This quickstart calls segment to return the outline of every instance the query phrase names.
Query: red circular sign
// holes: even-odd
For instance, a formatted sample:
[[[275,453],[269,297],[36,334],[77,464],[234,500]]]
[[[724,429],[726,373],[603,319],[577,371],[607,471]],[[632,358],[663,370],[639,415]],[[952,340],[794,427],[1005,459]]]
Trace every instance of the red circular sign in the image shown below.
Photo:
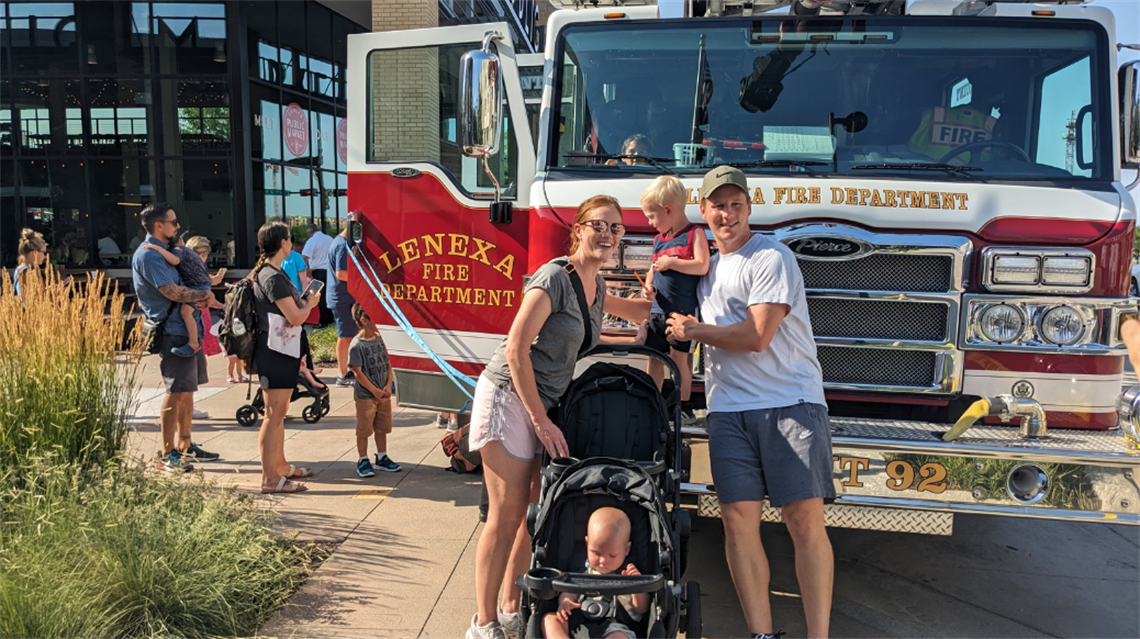
[[[347,119],[341,119],[336,128],[336,145],[338,154],[340,159],[343,164],[347,164]]]
[[[291,155],[299,157],[308,154],[309,142],[309,126],[305,111],[296,103],[291,103],[286,108],[283,119],[283,128],[285,144]]]

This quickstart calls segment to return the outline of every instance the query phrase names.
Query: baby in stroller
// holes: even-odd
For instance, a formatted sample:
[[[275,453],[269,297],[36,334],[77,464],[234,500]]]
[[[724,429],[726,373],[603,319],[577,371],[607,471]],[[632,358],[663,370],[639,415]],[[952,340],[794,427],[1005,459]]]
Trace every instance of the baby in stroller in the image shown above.
[[[547,639],[570,639],[569,625],[571,616],[575,610],[584,609],[591,616],[595,617],[606,609],[617,604],[620,608],[612,618],[607,616],[601,624],[582,621],[585,625],[604,626],[591,629],[590,636],[599,636],[608,639],[636,639],[636,635],[625,622],[624,617],[628,617],[634,622],[640,622],[649,607],[650,597],[647,593],[625,594],[614,597],[589,597],[568,593],[561,593],[557,612],[547,614],[543,622]],[[623,575],[632,576],[641,574],[633,563],[624,564],[632,545],[630,541],[631,526],[629,518],[623,511],[612,507],[603,507],[594,511],[589,520],[585,539],[587,547],[587,573],[603,575],[618,572]]]
[[[700,634],[699,584],[682,581],[690,526],[689,515],[679,504],[681,454],[679,449],[680,405],[675,396],[663,398],[650,375],[625,365],[599,361],[572,382],[554,420],[564,432],[571,457],[552,459],[542,470],[540,500],[528,509],[527,526],[533,540],[530,570],[523,575],[521,616],[528,638],[627,639],[642,637],[667,639],[686,631],[691,638]],[[648,348],[636,346],[617,348],[598,347],[591,354],[642,355],[661,359],[674,380],[680,378],[674,363],[665,356]]]

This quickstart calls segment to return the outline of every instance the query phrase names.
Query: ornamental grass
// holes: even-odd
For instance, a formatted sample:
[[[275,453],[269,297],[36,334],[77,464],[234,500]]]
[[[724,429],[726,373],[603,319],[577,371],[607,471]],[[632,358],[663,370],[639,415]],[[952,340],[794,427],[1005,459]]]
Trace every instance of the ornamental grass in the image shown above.
[[[261,508],[250,496],[206,483],[201,475],[169,476],[144,466],[128,466],[124,448],[141,360],[141,326],[129,330],[123,296],[100,274],[81,284],[62,281],[51,272],[21,280],[22,299],[15,295],[9,276],[0,276],[0,622],[0,637],[206,637],[251,635],[304,580],[308,551],[272,535],[272,513]]]
[[[92,467],[118,458],[122,450],[139,370],[141,324],[128,333],[123,295],[100,273],[83,284],[63,281],[50,269],[41,277],[33,273],[22,279],[22,299],[14,294],[12,281],[5,275],[0,287],[0,466],[11,481],[22,482],[23,460],[49,455],[60,463]]]

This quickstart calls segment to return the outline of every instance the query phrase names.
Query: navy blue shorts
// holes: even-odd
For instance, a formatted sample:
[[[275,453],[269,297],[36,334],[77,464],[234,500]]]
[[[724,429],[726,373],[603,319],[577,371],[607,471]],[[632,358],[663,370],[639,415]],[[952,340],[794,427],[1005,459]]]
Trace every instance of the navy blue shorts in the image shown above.
[[[338,304],[331,308],[332,313],[337,327],[337,332],[338,338],[353,338],[358,334],[359,328],[352,316],[352,308],[354,303]]]
[[[766,495],[774,507],[809,498],[821,498],[830,503],[835,497],[830,429],[827,407],[812,403],[803,403],[786,407],[735,412],[708,413],[706,420],[708,430],[710,465],[718,500],[722,503],[745,501],[762,501]]]

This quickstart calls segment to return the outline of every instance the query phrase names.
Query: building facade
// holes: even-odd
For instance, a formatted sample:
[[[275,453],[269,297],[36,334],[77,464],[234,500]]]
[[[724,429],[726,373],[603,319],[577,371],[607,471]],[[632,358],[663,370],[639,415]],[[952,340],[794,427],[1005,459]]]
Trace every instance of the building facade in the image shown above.
[[[249,268],[256,259],[256,230],[266,219],[281,218],[294,227],[313,222],[337,229],[347,213],[345,74],[348,34],[498,21],[509,23],[518,52],[540,51],[542,26],[550,5],[544,0],[196,0],[179,2],[81,1],[0,2],[0,265],[14,267],[19,229],[29,227],[46,235],[53,263],[74,269],[127,268],[140,232],[139,212],[150,202],[167,202],[176,209],[184,232],[212,239],[211,267]],[[441,128],[439,114],[423,114],[413,102],[392,107],[435,128]],[[441,90],[437,81],[423,83],[433,92]]]
[[[369,29],[317,1],[258,0],[243,2],[0,2],[0,258],[6,268],[15,264],[19,229],[28,226],[46,235],[53,262],[73,268],[125,267],[138,237],[140,210],[150,202],[167,202],[176,209],[185,231],[212,239],[212,265],[250,266],[257,227],[268,217],[280,216],[293,225],[322,220],[334,226],[347,210],[345,190],[345,69],[348,35]]]

